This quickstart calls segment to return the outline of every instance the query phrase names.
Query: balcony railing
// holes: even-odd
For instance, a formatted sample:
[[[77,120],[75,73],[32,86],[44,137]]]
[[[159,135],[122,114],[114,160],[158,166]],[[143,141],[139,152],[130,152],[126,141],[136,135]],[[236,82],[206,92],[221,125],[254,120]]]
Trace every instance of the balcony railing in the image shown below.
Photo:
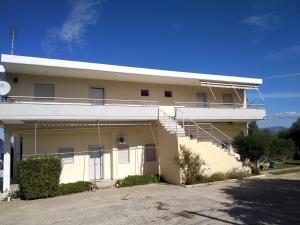
[[[77,105],[89,105],[87,106],[94,105],[98,106],[103,105],[116,105],[137,106],[158,106],[160,102],[156,101],[132,100],[110,99],[101,99],[79,98],[75,98],[53,97],[43,97],[23,96],[7,96],[2,103],[7,103],[28,104],[56,104]]]
[[[183,107],[200,108],[244,108],[244,104],[242,103],[225,103],[207,102],[175,102],[175,105],[179,107]],[[245,108],[263,109],[264,108],[264,104],[247,104]]]

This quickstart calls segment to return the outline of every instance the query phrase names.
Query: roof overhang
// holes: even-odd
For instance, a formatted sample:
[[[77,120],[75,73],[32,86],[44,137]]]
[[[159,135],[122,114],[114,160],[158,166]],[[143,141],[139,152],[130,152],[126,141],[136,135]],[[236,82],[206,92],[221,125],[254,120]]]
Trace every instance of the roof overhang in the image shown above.
[[[66,77],[92,79],[113,80],[124,81],[171,84],[197,86],[199,86],[201,81],[222,83],[239,84],[257,86],[262,84],[262,79],[241,77],[219,75],[195,73],[173,71],[152,69],[141,68],[121,66],[102,64],[73,61],[32,57],[1,54],[1,60],[6,73],[24,74],[45,76]]]

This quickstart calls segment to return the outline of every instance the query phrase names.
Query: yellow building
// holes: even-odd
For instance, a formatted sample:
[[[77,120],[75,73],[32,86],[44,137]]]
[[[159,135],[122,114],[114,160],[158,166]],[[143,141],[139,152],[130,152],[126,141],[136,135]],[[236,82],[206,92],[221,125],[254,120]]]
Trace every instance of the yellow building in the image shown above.
[[[120,179],[128,175],[145,174],[160,174],[166,181],[177,184],[181,182],[180,172],[173,160],[179,153],[179,145],[183,144],[200,154],[207,164],[207,173],[225,172],[234,167],[241,167],[242,164],[231,146],[232,137],[240,132],[247,132],[247,122],[263,119],[266,113],[263,105],[248,105],[245,90],[257,90],[262,83],[262,79],[181,72],[139,68],[60,60],[9,55],[1,55],[2,66],[0,70],[11,87],[10,91],[0,104],[0,120],[5,132],[5,141],[3,190],[8,192],[10,184],[10,177],[15,176],[15,161],[29,157],[56,155],[61,157],[63,166],[60,182],[65,183],[86,180]],[[13,137],[12,149],[9,141]]]

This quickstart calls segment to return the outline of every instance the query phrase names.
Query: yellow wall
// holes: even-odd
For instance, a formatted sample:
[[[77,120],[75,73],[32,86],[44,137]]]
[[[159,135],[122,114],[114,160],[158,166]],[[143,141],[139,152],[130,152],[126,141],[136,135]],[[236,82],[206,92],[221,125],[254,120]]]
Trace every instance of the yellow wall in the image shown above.
[[[160,155],[160,168],[162,177],[169,183],[178,184],[180,183],[180,171],[178,167],[175,163],[175,157],[178,156],[179,151],[178,150],[178,140],[176,135],[175,134],[171,134],[167,131],[160,125],[159,124],[158,131],[159,137]]]
[[[144,161],[144,145],[155,143],[149,126],[127,126],[125,127],[119,127],[101,128],[102,143],[106,151],[104,154],[104,179],[118,179],[123,178],[128,175],[154,174],[158,174],[158,150],[157,153],[157,161],[149,162]],[[80,180],[89,180],[88,169],[88,163],[89,157],[87,153],[81,153],[87,151],[89,145],[99,145],[98,133],[96,129],[50,130],[39,130],[37,133],[37,154],[52,153],[57,153],[57,148],[74,148],[75,155],[73,164],[67,164],[63,166],[61,177],[61,182],[63,183],[74,182]],[[117,158],[118,152],[117,137],[120,135],[126,135],[130,149],[130,163],[126,164],[118,164],[118,160]],[[34,154],[34,131],[15,131],[13,132],[21,134],[23,143],[23,155],[29,155]]]
[[[12,85],[12,89],[10,93],[11,96],[34,96],[34,83],[42,83],[55,84],[55,97],[82,98],[89,98],[89,87],[101,87],[105,88],[105,98],[108,99],[142,100],[159,101],[161,105],[174,105],[174,101],[187,102],[197,102],[197,92],[205,92],[207,95],[207,101],[221,103],[223,102],[223,94],[232,94],[235,102],[243,103],[243,99],[241,102],[236,95],[233,89],[225,88],[213,88],[217,100],[214,100],[212,95],[208,88],[205,87],[174,85],[142,83],[101,80],[97,80],[73,78],[49,77],[45,76],[21,75],[8,74],[9,81]],[[141,89],[149,89],[150,95],[149,97],[142,97],[140,94]],[[164,91],[172,91],[173,97],[169,98],[164,97]],[[238,90],[240,96],[243,98],[244,94],[243,90]],[[18,78],[18,83],[13,83],[12,79],[16,77]]]

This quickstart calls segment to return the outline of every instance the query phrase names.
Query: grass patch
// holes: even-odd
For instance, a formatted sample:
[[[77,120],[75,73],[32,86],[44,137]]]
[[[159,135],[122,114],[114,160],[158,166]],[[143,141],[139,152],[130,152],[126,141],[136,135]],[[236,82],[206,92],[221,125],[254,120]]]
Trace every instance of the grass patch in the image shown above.
[[[270,172],[270,174],[274,175],[278,175],[292,173],[300,172],[300,168],[296,168],[298,169],[285,169],[287,170],[278,171]]]
[[[280,169],[291,168],[295,167],[300,166],[300,160],[287,160],[289,161],[277,163],[277,165],[276,169]]]
[[[128,176],[126,177],[122,180],[118,180],[116,183],[116,187],[129,187],[139,185],[144,185],[153,183],[157,183],[158,181],[158,177],[155,175],[134,175],[132,176]]]

